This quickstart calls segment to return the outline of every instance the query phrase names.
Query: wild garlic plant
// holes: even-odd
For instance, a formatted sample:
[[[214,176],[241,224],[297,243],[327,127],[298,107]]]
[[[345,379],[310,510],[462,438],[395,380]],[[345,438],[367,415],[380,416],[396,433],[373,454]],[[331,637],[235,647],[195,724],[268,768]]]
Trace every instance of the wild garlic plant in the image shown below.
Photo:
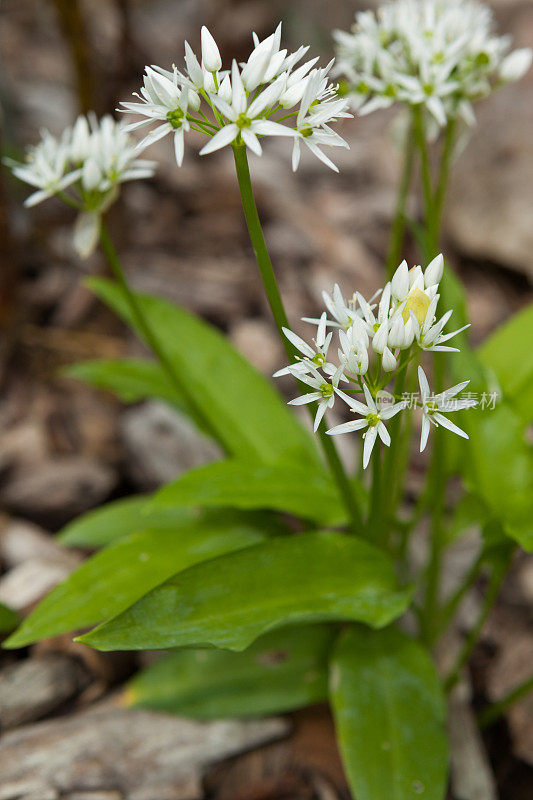
[[[292,167],[297,168],[303,144],[330,168],[337,169],[321,148],[347,146],[331,124],[348,115],[347,101],[328,80],[332,64],[320,69],[303,46],[291,54],[281,47],[281,27],[261,42],[255,34],[249,59],[224,69],[217,44],[205,27],[201,33],[201,61],[186,42],[184,68],[147,67],[138,101],[122,103],[122,110],[142,117],[127,126],[81,119],[57,141],[46,134],[25,166],[11,163],[15,175],[39,189],[28,204],[56,195],[98,221],[101,242],[116,280],[91,279],[91,288],[145,340],[159,360],[93,361],[73,367],[72,375],[134,399],[160,398],[177,407],[218,444],[226,457],[185,473],[150,496],[115,501],[74,521],[60,534],[64,543],[100,549],[33,611],[4,646],[22,647],[41,638],[98,626],[76,639],[100,650],[168,649],[172,652],[130,682],[127,702],[203,718],[278,713],[328,699],[331,705],[348,780],[356,800],[390,800],[392,786],[396,800],[444,800],[448,779],[445,695],[460,679],[518,544],[532,550],[533,459],[523,433],[531,418],[533,364],[521,345],[533,335],[531,306],[474,352],[465,336],[468,321],[462,289],[436,250],[445,185],[441,172],[435,191],[429,169],[425,106],[419,98],[411,108],[426,185],[425,222],[410,221],[422,250],[424,268],[389,259],[389,275],[383,289],[367,300],[358,291],[346,300],[338,285],[323,294],[325,311],[304,321],[315,328],[307,341],[290,327],[256,209],[247,157],[248,150],[260,156],[264,136],[282,136],[292,140]],[[231,146],[245,219],[268,301],[289,361],[274,377],[291,376],[301,392],[290,404],[308,406],[321,448],[273,389],[213,327],[161,298],[132,291],[101,218],[122,180],[151,176],[154,165],[136,158],[145,147],[169,134],[180,166],[190,129],[207,136],[201,155]],[[482,27],[472,28],[471,6],[452,3],[456,35],[452,42],[441,33],[442,3],[399,0],[393,7],[409,27],[422,7],[435,12],[412,32],[414,44],[438,39],[446,51],[472,52]],[[440,680],[433,651],[449,628],[462,601],[483,571],[489,576],[478,619]],[[442,564],[448,547],[474,523],[483,529],[479,553],[450,595],[442,596]],[[405,488],[416,410],[420,428],[417,450],[425,451],[431,434],[431,453],[423,490],[407,498]],[[351,474],[337,453],[338,435],[362,436],[362,471]],[[430,552],[422,566],[412,563],[409,546],[425,532]],[[527,682],[485,713],[492,720],[528,687]],[[403,241],[405,202],[393,225],[393,255]],[[135,148],[128,137],[132,130],[156,125]],[[456,506],[447,491],[450,480],[461,481],[461,500]],[[447,172],[452,136],[449,128],[442,162]],[[346,419],[330,427],[329,410],[335,407]],[[394,53],[401,39],[385,39],[373,38]],[[372,32],[378,23],[366,15],[363,22]],[[448,415],[461,410],[461,428]],[[452,312],[460,327],[447,330]]]

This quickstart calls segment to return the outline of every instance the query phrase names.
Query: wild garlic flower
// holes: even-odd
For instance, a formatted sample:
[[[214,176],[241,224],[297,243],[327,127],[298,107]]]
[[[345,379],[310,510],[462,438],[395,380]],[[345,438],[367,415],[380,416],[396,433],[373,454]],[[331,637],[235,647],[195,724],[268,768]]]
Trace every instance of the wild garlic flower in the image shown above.
[[[423,351],[453,351],[458,349],[443,344],[465,328],[444,334],[444,329],[452,313],[450,309],[436,322],[436,310],[440,298],[439,287],[444,268],[444,258],[440,254],[423,270],[420,265],[410,269],[405,261],[400,264],[390,281],[368,301],[357,291],[347,301],[336,283],[332,293],[322,292],[325,309],[319,318],[302,318],[316,327],[317,333],[312,345],[285,328],[284,333],[297,351],[295,362],[277,371],[274,377],[290,374],[309,386],[310,392],[289,402],[297,406],[317,400],[319,407],[315,422],[315,431],[327,410],[333,407],[336,397],[340,397],[361,418],[336,426],[327,432],[334,435],[360,430],[364,431],[363,466],[367,466],[375,443],[379,437],[387,447],[390,443],[390,436],[384,423],[408,406],[403,398],[392,398],[392,403],[385,404],[386,388],[397,370],[407,368],[410,361]],[[453,398],[466,387],[468,380],[432,398],[424,387],[421,404],[425,415],[433,424],[441,424],[457,432],[452,424],[439,419],[443,412],[468,408],[476,403]],[[336,349],[338,366],[331,355]]]
[[[423,415],[420,446],[420,453],[424,450],[427,443],[431,425],[442,426],[462,437],[468,439],[467,433],[447,419],[442,412],[448,413],[473,407],[477,405],[477,400],[468,398],[462,400],[455,397],[464,390],[470,381],[464,381],[437,395],[432,395],[427,378],[423,369],[419,365],[418,374]]]
[[[159,123],[143,140],[140,146],[147,146],[169,134],[173,135],[177,165],[182,166],[185,136],[191,129],[201,133],[210,139],[199,151],[203,156],[230,145],[234,147],[245,146],[257,155],[262,153],[261,137],[282,136],[293,139],[293,169],[299,165],[301,141],[325,164],[335,170],[336,166],[322,151],[322,147],[348,147],[346,143],[330,126],[335,120],[352,115],[347,112],[348,101],[337,96],[337,86],[330,83],[328,78],[333,62],[323,69],[314,68],[317,58],[297,66],[310,48],[302,46],[292,54],[281,48],[281,22],[275,32],[261,42],[253,33],[254,47],[246,62],[239,64],[234,59],[230,70],[223,70],[218,46],[205,26],[201,30],[201,64],[189,44],[185,41],[185,66],[182,73],[175,65],[170,71],[157,66],[146,67],[143,86],[137,96],[139,102],[123,102],[118,110],[144,118],[127,126],[128,131]]]
[[[376,13],[368,11],[358,13],[351,32],[334,31],[337,44],[337,74],[344,77],[346,91],[354,108],[362,115],[399,103],[424,107],[433,120],[442,128],[450,118],[460,118],[469,125],[474,121],[472,103],[488,95],[494,87],[521,78],[530,67],[533,53],[527,48],[509,53],[510,37],[494,35],[494,21],[490,8],[476,0],[396,0],[380,7]]]
[[[304,374],[298,365],[288,367],[289,371],[300,381],[308,385],[313,390],[288,402],[292,405],[302,405],[317,401],[318,407],[314,423],[314,432],[318,429],[326,410],[333,407],[337,395],[349,403],[353,400],[338,388],[340,380],[346,380],[341,365],[332,376],[323,377],[312,362],[307,362],[308,372]]]
[[[69,147],[70,131],[65,131],[59,140],[44,129],[41,132],[41,141],[36,145],[28,148],[25,162],[20,163],[12,159],[6,158],[2,162],[11,169],[14,175],[22,181],[37,189],[24,202],[25,207],[32,207],[62,191],[80,178],[82,171],[78,168],[73,170],[69,158]]]
[[[120,183],[151,177],[154,173],[154,163],[139,158],[139,148],[125,130],[124,126],[108,115],[99,120],[94,114],[79,117],[73,126],[66,129],[58,140],[47,131],[42,131],[40,144],[28,149],[26,162],[20,164],[10,159],[3,160],[12,170],[15,176],[39,190],[25,200],[25,206],[32,206],[56,195],[80,211],[74,230],[74,246],[82,257],[87,257],[95,247],[99,233],[101,216],[117,198]]]
[[[349,397],[346,400],[353,412],[359,414],[363,418],[338,425],[326,432],[331,435],[336,435],[366,429],[363,435],[364,442],[363,453],[363,468],[367,468],[374,445],[378,436],[385,446],[390,446],[391,439],[384,422],[394,416],[406,407],[408,401],[401,401],[381,408],[377,405],[366,384],[363,387],[366,404]]]

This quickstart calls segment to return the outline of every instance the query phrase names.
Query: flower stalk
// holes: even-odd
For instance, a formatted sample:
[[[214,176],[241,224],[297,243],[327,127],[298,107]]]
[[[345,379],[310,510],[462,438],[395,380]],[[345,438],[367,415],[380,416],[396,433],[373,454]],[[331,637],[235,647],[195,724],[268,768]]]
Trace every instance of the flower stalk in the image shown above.
[[[283,329],[289,329],[289,324],[265,240],[253,192],[247,156],[246,147],[241,144],[235,144],[233,148],[236,171],[243,209],[248,231],[267,298],[281,340],[289,360],[293,361],[297,351],[283,333]],[[325,456],[342,497],[351,520],[351,527],[358,534],[363,528],[363,518],[349,481],[333,440],[327,435],[323,421],[317,431]],[[313,417],[317,410],[310,405],[310,412]]]

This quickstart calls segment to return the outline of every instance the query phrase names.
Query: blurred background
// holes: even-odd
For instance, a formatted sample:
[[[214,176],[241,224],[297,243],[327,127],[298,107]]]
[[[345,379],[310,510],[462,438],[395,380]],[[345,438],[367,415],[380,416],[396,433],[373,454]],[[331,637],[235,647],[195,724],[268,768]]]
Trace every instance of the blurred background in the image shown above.
[[[0,600],[23,614],[81,561],[82,553],[62,552],[49,536],[78,514],[111,499],[153,489],[180,472],[213,457],[213,451],[185,421],[156,401],[129,405],[60,376],[61,367],[82,359],[142,354],[142,347],[81,283],[87,274],[106,274],[106,263],[98,253],[82,263],[71,246],[73,212],[54,199],[28,211],[21,206],[28,191],[3,169],[0,174]],[[0,7],[0,142],[2,154],[21,159],[25,145],[35,142],[43,125],[56,135],[82,111],[110,112],[140,86],[145,64],[181,65],[184,38],[199,52],[199,28],[206,23],[219,44],[224,62],[248,56],[253,29],[263,38],[283,19],[285,45],[294,48],[304,42],[327,63],[332,55],[331,29],[350,27],[354,12],[373,4],[345,0],[2,0]],[[201,160],[191,132],[183,167],[178,171],[169,139],[162,140],[146,153],[159,163],[155,179],[125,186],[109,223],[130,280],[136,288],[165,295],[218,326],[264,375],[271,375],[285,360],[265,303],[244,224],[229,149]],[[270,140],[262,158],[250,157],[259,210],[289,317],[297,332],[306,331],[299,318],[317,311],[321,291],[338,282],[345,294],[374,292],[381,282],[400,162],[389,124],[395,113],[378,112],[368,117],[343,121],[338,129],[351,148],[334,153],[341,172],[336,175],[307,153],[293,176],[287,142]],[[531,299],[533,274],[533,73],[508,86],[477,106],[478,123],[455,166],[446,213],[443,243],[446,256],[466,284],[475,343]],[[39,645],[29,653],[0,654],[0,728],[13,728],[74,709],[80,714],[137,667],[136,657],[91,653],[66,639]],[[289,749],[267,749],[262,761],[248,757],[213,773],[209,796],[220,798],[341,798],[345,789],[326,714],[299,715]],[[508,581],[476,655],[482,692],[496,697],[521,680],[533,660],[531,621],[533,566],[527,559]],[[492,756],[503,800],[530,799],[533,764],[533,701],[525,701],[510,712]],[[501,33],[510,33],[516,47],[533,46],[533,1],[499,0],[492,3]],[[115,800],[123,796],[99,774],[86,795],[69,772],[61,798]],[[32,660],[47,657],[45,702],[29,693]],[[160,788],[154,799],[201,797],[197,780],[196,791]],[[31,788],[19,797],[46,800],[60,796]],[[3,670],[21,666],[30,673],[3,681]],[[413,242],[406,241],[404,254],[412,266],[418,258]],[[21,765],[33,748],[26,740],[21,743]],[[127,797],[150,800],[149,790]],[[417,197],[411,196],[409,209],[417,214]]]

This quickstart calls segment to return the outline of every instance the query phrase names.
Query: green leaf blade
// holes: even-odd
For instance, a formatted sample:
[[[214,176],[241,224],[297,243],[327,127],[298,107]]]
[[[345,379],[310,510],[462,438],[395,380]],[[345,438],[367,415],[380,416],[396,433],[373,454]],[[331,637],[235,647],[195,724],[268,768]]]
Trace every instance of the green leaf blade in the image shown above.
[[[357,800],[414,800],[419,796],[429,800],[444,800],[446,792],[448,747],[445,731],[445,705],[443,691],[430,658],[423,648],[394,627],[375,632],[353,627],[341,637],[332,659],[331,696],[339,741],[347,775],[352,791]]]
[[[295,536],[274,538],[241,552],[227,555],[189,569],[152,591],[124,613],[79,639],[100,650],[161,649],[188,646],[212,646],[239,651],[244,649],[263,633],[286,624],[349,620],[360,621],[376,627],[384,626],[404,612],[410,600],[411,589],[399,589],[391,560],[378,549],[352,536],[334,533],[311,533]]]
[[[228,453],[251,461],[274,462],[285,460],[319,462],[318,453],[314,440],[299,424],[277,392],[229,343],[217,330],[193,315],[165,300],[154,296],[136,295],[144,313],[169,358],[187,383],[188,389]],[[135,327],[129,308],[117,286],[108,280],[92,278],[87,283],[90,288],[131,326]]]
[[[126,699],[129,705],[164,711],[199,719],[258,716],[285,712],[327,699],[328,657],[335,634],[333,627],[316,625],[281,629],[265,634],[246,650],[240,653],[218,650],[183,650],[170,653],[131,680],[126,689]]]
[[[329,475],[312,464],[308,466],[298,465],[283,466],[257,465],[235,461],[223,461],[203,466],[189,472],[165,487],[157,493],[151,506],[154,510],[195,504],[201,507],[233,507],[241,509],[274,509],[327,525],[338,525],[346,521],[346,514],[337,490]]]
[[[176,529],[150,529],[131,534],[111,545],[86,561],[61,584],[51,591],[3,646],[10,648],[21,647],[41,639],[92,625],[117,615],[149,591],[177,573],[203,560],[210,559],[235,549],[252,545],[262,540],[262,533],[246,524],[242,525],[212,522],[210,528],[195,521]]]

